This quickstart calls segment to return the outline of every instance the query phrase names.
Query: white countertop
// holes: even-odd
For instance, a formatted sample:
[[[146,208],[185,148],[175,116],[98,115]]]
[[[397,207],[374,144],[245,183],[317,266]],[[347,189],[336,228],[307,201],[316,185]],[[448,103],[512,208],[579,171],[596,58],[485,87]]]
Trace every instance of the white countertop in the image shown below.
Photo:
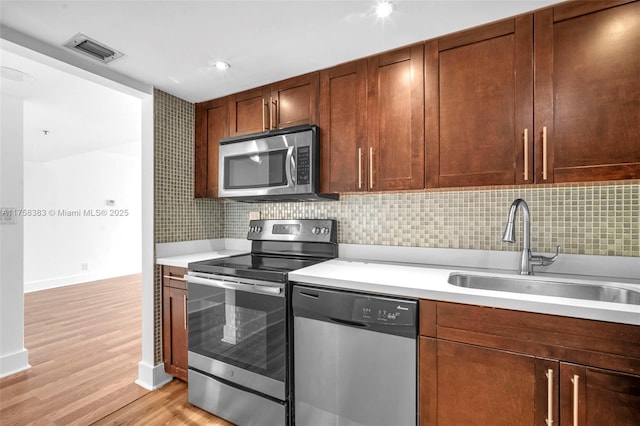
[[[517,276],[514,271],[402,263],[396,263],[338,258],[289,273],[290,281],[378,294],[453,302],[581,318],[640,325],[640,305],[636,305],[514,293],[457,287],[448,283],[449,274],[453,272],[466,272],[489,275],[502,274]],[[544,280],[551,277],[563,280],[585,280],[591,282],[614,282],[640,290],[640,280],[628,279],[602,279],[586,276],[538,273],[532,278]]]
[[[189,263],[199,261],[227,257],[239,254],[247,253],[248,251],[228,249],[221,249],[219,250],[209,251],[185,254],[174,256],[169,256],[156,259],[156,263],[160,265],[174,266],[187,268]]]
[[[640,305],[634,305],[466,288],[448,284],[449,274],[455,272],[469,272],[474,274],[518,276],[513,269],[517,265],[519,252],[497,252],[473,250],[416,248],[340,244],[340,258],[318,264],[289,273],[289,280],[321,286],[385,295],[453,302],[581,318],[640,325]],[[604,256],[561,255],[559,261],[550,267],[536,271],[532,279],[583,280],[589,282],[610,282],[640,290],[640,259]],[[250,252],[251,246],[247,240],[231,239],[216,239],[156,244],[157,264],[182,267],[186,268],[190,262],[230,256]],[[595,275],[614,275],[620,278],[599,278]]]

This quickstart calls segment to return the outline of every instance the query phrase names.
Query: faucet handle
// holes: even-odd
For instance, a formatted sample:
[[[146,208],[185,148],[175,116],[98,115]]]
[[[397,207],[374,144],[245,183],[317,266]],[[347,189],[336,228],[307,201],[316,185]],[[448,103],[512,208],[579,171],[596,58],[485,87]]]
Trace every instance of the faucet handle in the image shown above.
[[[550,257],[542,255],[533,255],[531,256],[531,260],[532,264],[539,266],[547,266],[553,263],[559,257],[560,251],[560,245],[556,245],[556,252],[554,256]]]

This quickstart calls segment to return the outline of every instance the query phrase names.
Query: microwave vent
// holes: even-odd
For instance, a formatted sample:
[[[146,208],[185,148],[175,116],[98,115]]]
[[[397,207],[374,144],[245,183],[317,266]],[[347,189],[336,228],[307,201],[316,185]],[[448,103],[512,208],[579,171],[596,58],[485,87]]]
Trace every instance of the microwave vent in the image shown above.
[[[64,46],[81,53],[106,64],[115,60],[123,56],[123,53],[109,47],[102,43],[90,38],[83,34],[79,33],[64,44]]]

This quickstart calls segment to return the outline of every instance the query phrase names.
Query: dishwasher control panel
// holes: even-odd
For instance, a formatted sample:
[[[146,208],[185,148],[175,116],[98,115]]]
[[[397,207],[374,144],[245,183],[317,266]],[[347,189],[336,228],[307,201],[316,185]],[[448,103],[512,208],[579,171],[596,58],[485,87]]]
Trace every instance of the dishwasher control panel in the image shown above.
[[[415,316],[414,310],[415,304],[409,303],[405,303],[401,301],[393,301],[381,299],[375,299],[361,298],[354,301],[352,320],[367,323],[379,323],[393,325],[408,325],[413,324]]]

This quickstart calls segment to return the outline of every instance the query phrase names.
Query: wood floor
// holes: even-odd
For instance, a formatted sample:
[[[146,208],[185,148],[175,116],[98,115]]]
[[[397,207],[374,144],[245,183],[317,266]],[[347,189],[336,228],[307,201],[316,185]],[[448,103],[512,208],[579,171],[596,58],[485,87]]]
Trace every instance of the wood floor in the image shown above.
[[[0,424],[4,426],[15,425],[46,425],[137,424],[143,425],[164,424],[184,425],[192,424],[231,425],[187,403],[186,383],[175,380],[158,391],[150,392],[135,384],[141,353],[141,280],[139,275],[118,278],[30,293],[25,294],[25,346],[29,351],[29,362],[32,368],[0,380]]]

